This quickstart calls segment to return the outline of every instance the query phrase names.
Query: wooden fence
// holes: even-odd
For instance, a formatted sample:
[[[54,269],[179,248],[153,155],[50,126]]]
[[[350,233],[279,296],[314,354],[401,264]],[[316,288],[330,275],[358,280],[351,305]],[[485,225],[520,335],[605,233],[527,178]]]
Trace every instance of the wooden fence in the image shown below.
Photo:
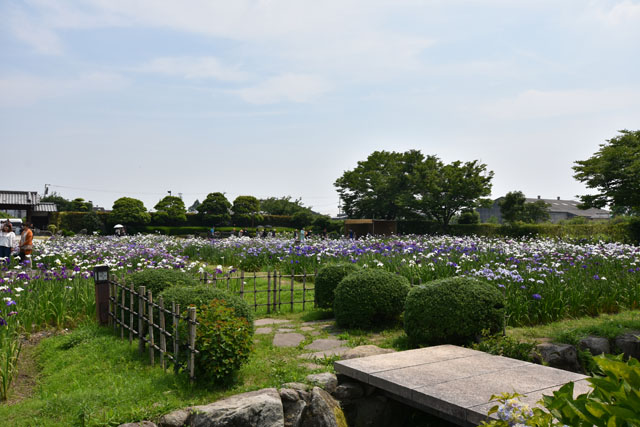
[[[152,292],[141,285],[137,292],[131,284],[127,285],[114,280],[109,280],[109,323],[117,333],[118,329],[122,340],[127,334],[130,345],[137,339],[140,353],[143,354],[148,350],[151,365],[155,365],[157,352],[161,366],[166,370],[168,361],[172,363],[176,371],[181,368],[185,368],[189,373],[190,380],[194,381],[194,356],[198,352],[195,347],[196,328],[198,324],[196,320],[196,307],[188,307],[186,316],[180,315],[180,305],[173,302],[170,309],[165,308],[162,296],[154,303]],[[187,337],[180,339],[180,322],[187,322]],[[182,353],[186,353],[186,357],[181,357]]]
[[[317,271],[310,274],[304,272],[300,274],[286,274],[276,271],[264,273],[247,273],[242,270],[233,274],[213,274],[203,273],[200,277],[201,282],[214,285],[218,288],[225,289],[229,292],[234,293],[246,300],[257,311],[259,307],[266,307],[267,314],[289,307],[290,311],[294,311],[294,305],[301,304],[303,312],[308,306],[315,307],[315,299],[308,296],[316,289],[308,283],[314,283]],[[266,295],[266,299],[261,295]]]

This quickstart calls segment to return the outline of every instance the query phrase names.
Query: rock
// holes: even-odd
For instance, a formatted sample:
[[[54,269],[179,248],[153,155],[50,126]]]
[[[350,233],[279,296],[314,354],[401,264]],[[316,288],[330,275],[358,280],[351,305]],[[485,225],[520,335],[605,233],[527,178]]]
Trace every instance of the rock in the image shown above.
[[[579,347],[583,350],[587,350],[594,356],[601,354],[607,354],[611,353],[610,348],[609,340],[607,338],[592,336],[582,339],[579,343]]]
[[[156,427],[158,426],[154,423],[149,421],[140,421],[142,422],[137,422],[122,424],[117,427]]]
[[[158,427],[181,427],[187,424],[190,414],[190,407],[185,409],[179,409],[161,417],[158,423]]]
[[[301,425],[308,427],[346,427],[347,425],[345,417],[338,403],[330,394],[318,387],[314,387],[311,393],[311,401],[304,412]]]
[[[257,334],[268,334],[272,332],[272,328],[270,327],[259,327],[261,328],[257,328],[254,333]]]
[[[296,331],[294,330],[296,329],[286,328],[282,328],[278,330],[278,333],[288,333]]]
[[[187,424],[192,427],[252,426],[279,427],[284,426],[284,418],[283,405],[278,391],[274,387],[240,394],[206,405],[193,407]]]
[[[281,389],[280,394],[282,401],[284,416],[284,427],[297,427],[301,426],[301,422],[304,411],[307,406],[307,403],[297,390],[291,389]],[[301,393],[308,395],[305,391]]]
[[[290,388],[290,389],[306,391],[310,388],[307,384],[295,382],[284,383],[283,386],[285,388]]]
[[[300,328],[300,330],[305,331],[312,331],[316,330],[312,327],[308,326],[304,326]]]
[[[361,384],[354,382],[346,382],[337,386],[335,390],[332,394],[337,400],[341,401],[349,401],[357,399],[364,397],[365,391]]]
[[[320,387],[329,393],[333,393],[338,385],[338,381],[336,375],[326,372],[324,373],[307,375],[306,380],[315,385]]]
[[[634,357],[632,358],[640,359],[640,337],[640,331],[631,331],[631,332],[620,335],[615,339],[615,344],[618,349],[625,355],[625,358]]]
[[[342,347],[338,347],[326,350],[310,353],[305,353],[298,356],[298,358],[315,359],[322,359],[334,356],[341,356],[351,348],[344,346],[346,347],[340,346]]]
[[[278,347],[296,347],[305,339],[304,335],[297,333],[276,333],[273,340],[273,346]]]
[[[544,343],[536,345],[536,350],[532,356],[537,363],[546,362],[549,366],[560,369],[576,372],[580,372],[580,366],[578,362],[576,349],[574,346],[567,344]]]
[[[338,339],[317,339],[311,343],[303,347],[308,350],[321,351],[333,349],[342,346],[345,342]]]
[[[314,363],[309,362],[307,363],[303,363],[299,365],[302,366],[310,370],[314,370],[321,369],[325,368],[325,366]]]
[[[374,345],[364,345],[352,348],[346,352],[342,356],[343,360],[370,356],[395,352],[395,350],[382,348]]]

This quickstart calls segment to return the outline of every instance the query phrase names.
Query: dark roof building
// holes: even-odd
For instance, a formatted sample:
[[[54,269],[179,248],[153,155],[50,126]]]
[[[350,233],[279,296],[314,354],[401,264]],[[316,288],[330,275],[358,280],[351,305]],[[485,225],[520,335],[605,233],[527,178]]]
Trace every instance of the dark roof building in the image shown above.
[[[14,191],[0,190],[0,211],[7,211],[11,210],[24,211],[26,215],[27,222],[33,222],[36,227],[45,228],[49,221],[50,213],[57,212],[56,204],[48,202],[40,202],[40,197],[36,191]]]
[[[555,199],[543,199],[539,196],[536,198],[527,198],[525,202],[530,203],[541,201],[547,203],[551,223],[557,223],[563,220],[567,220],[576,217],[584,217],[593,220],[608,220],[611,216],[610,212],[606,210],[594,208],[583,210],[578,208],[579,202],[574,200],[561,200],[559,196]],[[495,217],[499,223],[503,223],[499,203],[502,199],[502,197],[495,200],[492,206],[488,208],[478,208],[477,210],[480,215],[480,222],[490,222],[490,217]]]

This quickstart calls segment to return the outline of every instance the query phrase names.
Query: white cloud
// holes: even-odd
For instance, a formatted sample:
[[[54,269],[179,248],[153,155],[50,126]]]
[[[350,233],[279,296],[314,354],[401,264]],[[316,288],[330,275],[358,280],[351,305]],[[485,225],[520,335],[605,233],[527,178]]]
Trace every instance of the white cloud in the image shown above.
[[[636,109],[640,112],[640,90],[634,89],[607,89],[605,90],[584,90],[550,91],[528,90],[523,92],[512,98],[503,99],[480,108],[483,112],[491,116],[504,119],[536,119],[575,115],[607,112],[626,109]]]
[[[0,107],[7,107],[11,108],[28,106],[36,103],[44,99],[48,99],[82,94],[120,90],[128,85],[128,80],[118,74],[106,73],[91,73],[72,78],[63,79],[55,78],[44,78],[31,75],[17,75],[0,77],[0,92],[2,96],[0,100]]]
[[[8,20],[10,29],[16,38],[30,46],[38,52],[42,54],[51,55],[57,55],[63,53],[63,47],[61,42],[56,33],[39,22],[35,22],[20,11],[15,10],[10,12]]]
[[[598,2],[592,3],[592,11],[596,18],[608,25],[613,27],[617,27],[629,25],[640,26],[640,3],[629,0],[624,0],[609,8],[602,6]]]
[[[233,82],[244,81],[249,78],[249,74],[239,69],[239,67],[229,67],[222,64],[216,57],[164,57],[162,58],[157,58],[134,69],[137,71],[180,76],[188,79],[211,78],[219,80]]]
[[[326,92],[330,89],[330,85],[323,79],[319,77],[311,75],[295,74],[284,74],[265,81],[255,86],[242,89],[232,92],[237,94],[247,102],[254,104],[271,104],[286,101],[300,103],[309,102]]]

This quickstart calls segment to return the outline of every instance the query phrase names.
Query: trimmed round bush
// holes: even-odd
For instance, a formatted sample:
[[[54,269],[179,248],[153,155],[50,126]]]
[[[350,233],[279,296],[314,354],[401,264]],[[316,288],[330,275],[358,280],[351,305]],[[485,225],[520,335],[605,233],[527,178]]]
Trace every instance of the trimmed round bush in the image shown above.
[[[337,286],[344,277],[361,269],[356,264],[351,264],[339,263],[325,266],[318,270],[315,280],[315,288],[314,293],[316,306],[322,308],[333,308],[334,304],[334,293]]]
[[[426,283],[421,286],[413,288],[407,297],[404,315],[404,328],[410,342],[414,345],[459,344],[467,343],[482,333],[486,329],[493,333],[499,332],[502,328],[504,319],[504,299],[502,293],[493,285],[473,278],[463,277],[451,277]]]
[[[253,312],[246,301],[239,297],[210,285],[206,285],[202,284],[197,286],[176,286],[168,288],[160,294],[164,301],[165,307],[170,308],[172,303],[180,304],[181,311],[190,305],[198,307],[209,304],[213,300],[218,300],[221,304],[234,310],[236,316],[246,319],[252,327],[254,318]]]
[[[194,357],[194,373],[198,382],[209,384],[218,384],[227,382],[249,358],[252,349],[253,339],[253,329],[246,319],[237,316],[233,309],[225,306],[220,300],[213,300],[207,304],[196,308],[196,318],[199,324],[196,329],[196,339],[195,346],[198,351]]]
[[[410,283],[405,277],[382,270],[374,269],[363,269],[346,276],[338,285],[335,291],[334,311],[336,322],[339,326],[366,329],[396,320],[403,311],[405,300],[410,288]]]
[[[131,274],[128,279],[134,284],[134,288],[137,292],[139,286],[145,286],[147,292],[151,291],[154,297],[166,289],[173,286],[195,286],[200,283],[196,278],[189,274],[179,270],[165,269],[147,269]]]

